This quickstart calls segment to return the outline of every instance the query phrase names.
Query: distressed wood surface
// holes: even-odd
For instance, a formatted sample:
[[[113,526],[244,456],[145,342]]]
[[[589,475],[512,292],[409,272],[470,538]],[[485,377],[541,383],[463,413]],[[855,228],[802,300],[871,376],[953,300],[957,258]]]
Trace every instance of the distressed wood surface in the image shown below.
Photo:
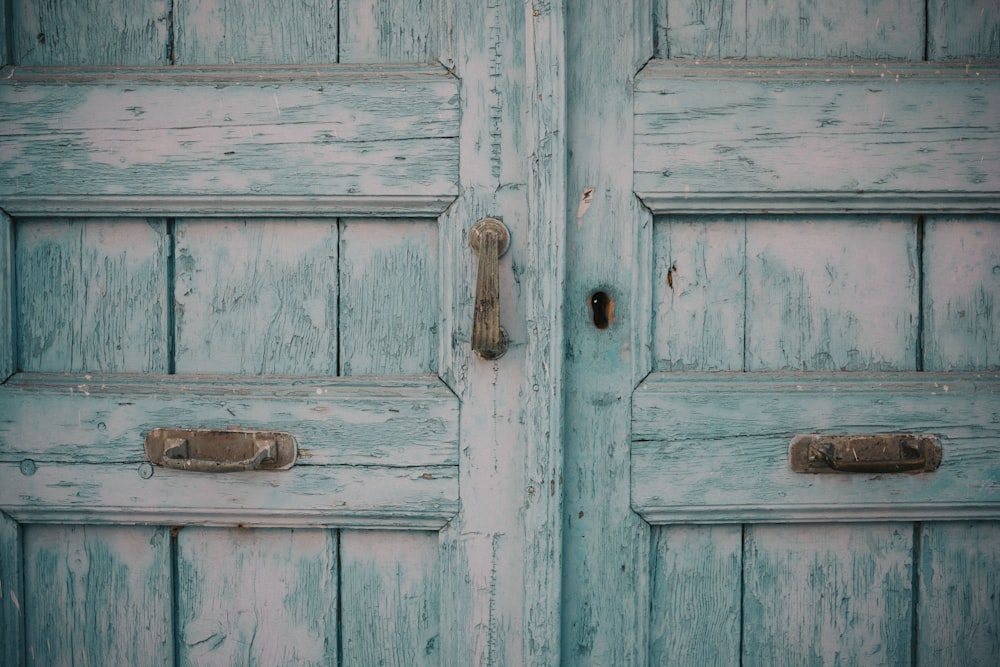
[[[260,0],[234,2],[227,0],[175,0],[172,8],[174,39],[174,62],[179,65],[250,64],[326,64],[338,62],[338,10],[341,3],[328,0],[311,0],[277,3]]]
[[[149,468],[142,464],[81,465],[77,463],[0,463],[0,473],[6,481],[0,492],[0,508],[19,521],[89,523],[196,525],[389,527],[413,529],[439,529],[458,511],[458,480],[455,466],[296,466],[284,472],[202,474],[156,468],[148,479]]]
[[[132,372],[162,373],[168,370],[168,303],[167,272],[169,241],[164,220],[90,220],[74,219],[39,221],[18,224],[16,248],[19,368],[27,371]]]
[[[436,533],[345,530],[340,533],[340,563],[343,664],[410,667],[441,665],[439,612],[442,604],[439,593],[438,537]]]
[[[669,213],[681,210],[894,210],[905,212],[946,206],[984,210],[993,210],[1000,187],[998,118],[990,110],[1000,103],[998,75],[994,69],[932,66],[752,64],[692,67],[656,61],[645,68],[635,83],[635,191],[654,212]]]
[[[440,220],[443,322],[439,337],[441,374],[462,401],[461,432],[470,445],[461,452],[462,511],[442,532],[441,588],[442,606],[442,662],[446,665],[559,664],[559,610],[561,534],[561,359],[564,215],[565,101],[559,92],[566,72],[564,2],[501,1],[488,3],[444,2],[442,62],[462,80],[461,196]],[[500,216],[512,233],[512,246],[500,263],[501,321],[510,335],[510,348],[502,359],[489,363],[473,355],[469,344],[474,304],[475,259],[468,246],[467,232],[480,218]]]
[[[348,63],[381,62],[437,62],[441,49],[441,35],[445,29],[441,22],[447,18],[442,11],[443,0],[413,0],[406,2],[390,0],[357,0],[343,3],[340,12],[340,43],[339,62]]]
[[[333,376],[337,374],[338,233],[337,222],[301,219],[239,221],[178,220],[175,227],[176,372],[180,373],[293,374]]]
[[[164,375],[149,383],[129,376],[73,376],[24,374],[14,377],[0,392],[0,461],[16,462],[28,456],[40,462],[84,463],[143,462],[143,438],[148,431],[160,427],[228,429],[234,427],[288,432],[295,436],[300,454],[299,465],[452,466],[458,464],[458,402],[436,378],[380,378],[377,386],[347,380],[274,378],[264,380]]]
[[[25,665],[24,648],[24,611],[22,605],[25,600],[23,582],[23,554],[22,529],[11,517],[0,511],[0,639],[0,663],[7,665]]]
[[[747,291],[746,263],[747,227],[745,218],[665,217],[655,221],[653,239],[653,354],[657,371],[739,371],[744,369]]]
[[[919,587],[917,606],[918,621],[915,664],[923,666],[958,667],[985,667],[995,664],[1000,650],[1000,524],[993,522],[927,523],[920,526]]]
[[[924,365],[925,370],[953,371],[1000,370],[1000,251],[1000,219],[993,217],[975,217],[971,218],[935,216],[926,220],[923,251]]]
[[[433,373],[437,368],[439,318],[439,278],[437,225],[431,222],[412,220],[392,220],[376,221],[342,220],[340,227],[340,296],[339,301],[340,323],[339,337],[341,374],[345,376]]]
[[[973,376],[933,374],[840,375],[802,374],[704,375],[667,373],[651,375],[633,395],[631,503],[649,522],[806,521],[890,520],[1000,516],[1000,463],[990,445],[998,436],[996,415],[1000,377],[995,374]],[[791,472],[787,459],[790,440],[796,433],[875,433],[900,431],[940,435],[944,452],[942,467],[933,473],[916,475],[812,475]]]
[[[800,2],[796,0],[751,0],[747,2],[728,0],[700,0],[693,2],[678,0],[655,0],[654,5],[657,18],[657,58],[704,60],[743,58],[854,59],[862,60],[887,59],[922,60],[924,54],[925,10],[921,0],[852,0],[834,3]]]
[[[652,553],[650,595],[651,601],[649,665],[667,665],[682,657],[697,657],[701,663],[712,665],[740,665],[742,606],[741,596],[743,529],[738,525],[720,526],[676,526],[658,527],[652,530]]]
[[[165,65],[170,63],[171,1],[167,0],[87,0],[75,2],[63,2],[59,0],[13,0],[10,4],[10,24],[12,43],[12,65]]]
[[[564,662],[575,665],[635,665],[648,664],[650,527],[629,509],[629,395],[649,369],[650,294],[644,287],[652,269],[652,219],[632,194],[633,75],[652,53],[651,5],[641,1],[605,4],[568,3],[567,52],[570,64],[567,74],[568,151],[567,252],[569,263],[563,302],[566,316],[564,537],[562,645]],[[595,293],[602,290],[615,302],[613,315],[607,329],[596,328],[591,305]]]
[[[366,206],[377,196],[404,198],[418,208],[422,201],[455,195],[457,176],[457,82],[435,67],[385,68],[337,68],[193,71],[181,69],[98,74],[9,70],[0,81],[0,121],[6,129],[0,141],[0,196],[15,215],[18,209],[37,210],[48,197],[57,196],[70,200],[151,195],[167,198],[173,192],[183,201],[240,195],[284,197],[367,197]]]
[[[746,234],[746,370],[886,371],[891,370],[916,370],[919,309],[919,265],[916,227],[912,220],[884,218],[805,219],[793,218],[774,221],[750,219]]]
[[[908,524],[878,524],[874,525],[812,526],[749,526],[744,556],[743,665],[803,664],[870,665],[910,665],[912,618],[912,558],[913,528]]]
[[[739,6],[731,0],[700,0],[693,2],[677,0],[652,0],[655,24],[654,56],[663,59],[722,59],[746,57],[747,13],[746,1]]]
[[[15,326],[16,288],[15,282],[16,274],[14,236],[14,221],[0,209],[0,385],[17,369],[18,363],[16,344],[18,334]]]
[[[171,556],[169,531],[161,527],[43,526],[29,526],[24,529],[24,568],[26,647],[27,664],[44,665],[95,665],[100,664],[173,665],[173,627],[171,597]]]
[[[927,16],[929,21],[928,42],[928,59],[933,60],[969,59],[976,60],[988,60],[1000,57],[1000,8],[994,0],[928,0]]]
[[[332,665],[337,663],[338,581],[337,539],[333,531],[284,529],[265,530],[189,528],[180,529],[177,538],[177,608],[179,664],[200,665]]]

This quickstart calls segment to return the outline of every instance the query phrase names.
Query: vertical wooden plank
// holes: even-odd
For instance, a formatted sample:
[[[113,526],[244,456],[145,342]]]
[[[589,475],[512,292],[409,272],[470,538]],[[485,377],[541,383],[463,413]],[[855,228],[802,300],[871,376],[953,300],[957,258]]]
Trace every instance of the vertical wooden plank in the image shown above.
[[[176,317],[176,372],[214,372],[248,374],[290,374],[337,375],[337,293],[338,235],[336,222],[302,220],[289,221],[271,220],[178,220],[175,227]]]
[[[266,0],[176,0],[174,11],[176,43],[174,57],[176,64],[317,64],[337,62],[338,44],[338,3],[330,0],[298,0],[294,2],[273,2]]]
[[[94,220],[70,219],[19,222],[17,233],[18,348],[21,369],[34,371],[167,372],[167,256],[170,248],[163,220]]]
[[[344,531],[341,535],[342,626],[343,665],[378,665],[408,667],[440,665],[438,533],[371,531]]]
[[[652,53],[652,7],[647,1],[609,3],[568,3],[567,89],[569,194],[567,256],[572,259],[567,275],[564,302],[566,320],[565,477],[565,505],[562,642],[564,662],[576,665],[647,665],[649,614],[649,526],[630,509],[630,397],[633,389],[651,368],[651,342],[653,220],[633,195],[633,77]],[[614,316],[608,328],[596,328],[590,304],[598,289],[614,299]]]
[[[156,65],[169,63],[170,0],[79,0],[71,2],[60,0],[12,0],[11,32],[13,64],[22,65]]]
[[[410,0],[406,2],[395,0],[359,0],[343,3],[340,12],[340,62],[351,63],[412,62],[435,62],[440,54],[439,33],[443,28],[438,0]]]
[[[1000,219],[993,217],[954,218],[948,217],[931,217],[926,220],[923,257],[924,307],[924,370],[961,371],[1000,369]]]
[[[560,656],[559,618],[561,537],[562,393],[562,312],[566,153],[565,98],[565,2],[494,0],[487,2],[443,2],[442,60],[462,82],[460,147],[461,195],[440,220],[442,329],[439,335],[441,375],[462,402],[461,431],[469,446],[463,445],[460,465],[461,511],[442,531],[442,660],[446,665],[559,664]],[[466,236],[477,219],[500,216],[511,231],[511,248],[500,261],[501,321],[510,334],[510,348],[502,359],[487,362],[470,352],[476,267]]]
[[[16,266],[14,260],[14,223],[6,213],[0,210],[0,383],[6,380],[17,368],[15,326],[15,286]]]
[[[917,665],[930,667],[986,667],[996,664],[1000,651],[1000,522],[963,522],[959,523],[928,523],[921,526],[917,620]]]
[[[732,58],[745,58],[747,49],[747,3],[728,0],[654,0],[654,10],[657,16],[658,36],[655,56],[659,58],[712,60]]]
[[[395,220],[376,221],[344,220],[341,224],[340,249],[340,318],[341,375],[358,375],[433,373],[437,367],[438,297],[437,226],[434,222]]]
[[[188,527],[179,531],[177,548],[179,663],[197,665],[331,665],[337,662],[337,549],[335,533],[325,530],[258,529],[217,529]]]
[[[918,284],[916,228],[912,220],[851,218],[815,220],[794,217],[776,221],[760,219],[747,222],[747,312],[746,361],[748,370],[915,370],[916,362]]]
[[[815,0],[748,0],[747,5],[747,58],[776,58],[893,59],[922,60],[924,55],[925,8],[923,0],[849,0],[838,2],[819,2]]]
[[[653,529],[652,542],[650,644],[649,665],[669,665],[681,657],[708,665],[740,665],[741,610],[742,530],[741,525],[696,526],[661,526]]]
[[[822,525],[757,525],[748,527],[744,555],[744,592],[743,665],[799,664],[911,665],[913,527],[907,524]]]
[[[966,59],[983,60],[1000,58],[1000,5],[994,0],[928,0],[928,60]]]
[[[29,665],[173,665],[170,544],[169,530],[160,527],[38,526],[24,527],[26,650]]]
[[[13,666],[25,664],[24,647],[23,579],[22,538],[20,526],[5,513],[0,512],[0,664]]]
[[[744,218],[722,219],[668,217],[656,222],[654,227],[653,322],[654,362],[656,370],[742,371],[743,367],[745,299],[745,263],[746,226]]]

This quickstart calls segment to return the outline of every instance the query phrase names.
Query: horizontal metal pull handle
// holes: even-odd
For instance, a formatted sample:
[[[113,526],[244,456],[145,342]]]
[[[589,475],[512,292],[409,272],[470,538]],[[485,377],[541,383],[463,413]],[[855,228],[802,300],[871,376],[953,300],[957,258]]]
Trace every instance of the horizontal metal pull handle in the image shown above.
[[[507,251],[510,241],[510,232],[500,220],[485,217],[474,225],[470,233],[470,246],[478,257],[474,318],[472,332],[472,350],[484,359],[491,360],[501,357],[507,351],[508,341],[506,333],[500,324],[499,260]]]
[[[296,442],[291,434],[265,431],[210,430],[159,428],[146,435],[144,447],[150,463],[177,470],[218,473],[260,470],[284,470],[293,466],[297,455]]]
[[[869,473],[932,472],[941,465],[942,451],[939,438],[933,435],[920,434],[825,435],[821,434],[802,434],[794,437],[789,447],[789,464],[795,472],[816,473]]]

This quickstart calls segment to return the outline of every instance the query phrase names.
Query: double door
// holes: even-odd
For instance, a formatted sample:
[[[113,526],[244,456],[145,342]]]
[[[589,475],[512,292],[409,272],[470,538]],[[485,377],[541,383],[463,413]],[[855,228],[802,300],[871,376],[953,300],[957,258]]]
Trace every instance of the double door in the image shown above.
[[[0,626],[3,664],[988,664],[1000,646],[996,301],[1000,255],[996,69],[959,59],[997,58],[993,8],[859,2],[832,9],[785,3],[612,3],[314,2],[273,5],[188,0],[120,3],[13,3],[2,75],[0,359]],[[798,433],[888,433],[935,434],[943,444],[943,465],[929,474],[801,474],[788,469],[788,442]],[[291,434],[299,456],[290,469],[214,473],[150,463],[143,441],[158,429]],[[493,263],[469,246],[476,223],[495,217],[510,231],[509,249]],[[504,327],[505,354],[476,352],[475,320]]]

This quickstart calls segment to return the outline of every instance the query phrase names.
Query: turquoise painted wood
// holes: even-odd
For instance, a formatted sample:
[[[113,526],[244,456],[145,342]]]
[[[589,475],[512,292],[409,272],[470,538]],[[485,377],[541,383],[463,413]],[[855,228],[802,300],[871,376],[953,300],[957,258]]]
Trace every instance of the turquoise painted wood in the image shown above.
[[[129,664],[554,664],[559,662],[562,245],[564,236],[564,8],[555,2],[526,11],[522,3],[381,2],[277,4],[205,0],[147,5],[130,0],[99,8],[26,0],[4,13],[4,99],[0,207],[8,214],[0,231],[3,386],[0,390],[0,499],[3,554],[23,554],[22,534],[98,535],[109,562],[137,568],[153,556],[164,560],[155,584],[134,576],[112,589],[135,599],[152,595],[172,613],[162,622],[76,642],[91,627],[68,616],[52,652],[33,658],[36,635],[9,604],[3,607],[4,659],[27,664],[117,660]],[[169,424],[221,428],[279,428],[299,438],[300,462],[286,473],[243,473],[207,478],[152,467],[143,461],[142,435]],[[501,364],[481,361],[469,349],[476,265],[466,235],[477,218],[502,216],[516,242],[502,265],[502,315],[513,345]],[[2,567],[3,592],[29,598],[33,610],[61,604],[72,573],[64,547],[40,587],[25,579],[22,555]],[[125,545],[149,533],[166,540],[138,555]]]
[[[0,499],[0,661],[6,664],[337,664],[341,665],[992,664],[1000,647],[997,313],[1000,235],[996,10],[989,1],[637,0],[589,3],[442,0],[83,2],[12,0],[0,23]],[[291,471],[207,476],[150,467],[141,451],[143,434],[160,425],[285,429],[299,438],[300,461]],[[787,443],[795,432],[934,431],[946,446],[942,468],[929,475],[802,476],[787,469]],[[500,261],[501,319],[512,343],[504,358],[485,362],[470,351],[476,263],[467,241],[472,224],[491,215],[512,229],[511,251]]]
[[[341,211],[390,210],[437,213],[456,195],[457,157],[457,82],[439,67],[364,67],[352,68],[270,69],[253,71],[209,69],[195,73],[176,69],[101,71],[11,69],[0,84],[0,120],[7,129],[0,143],[0,164],[7,176],[0,184],[7,211],[16,215],[52,210],[52,197],[68,208],[144,208],[142,197],[164,197],[162,208],[175,216],[187,203],[208,210],[254,208],[242,196],[274,197],[270,207],[305,207],[311,202],[326,216],[339,201]],[[73,173],[72,178],[52,179],[54,173]],[[410,102],[404,106],[396,102],[404,93]],[[164,103],[183,98],[184,105]]]
[[[171,665],[173,637],[171,596],[163,594],[171,587],[170,536],[168,529],[161,527],[140,527],[54,526],[33,525],[24,528],[23,540],[25,613],[25,652],[28,664],[136,664]]]
[[[230,665],[263,664],[329,665],[337,662],[338,630],[337,618],[339,574],[335,531],[315,529],[259,529],[186,527],[177,531],[177,663],[187,665]]]

